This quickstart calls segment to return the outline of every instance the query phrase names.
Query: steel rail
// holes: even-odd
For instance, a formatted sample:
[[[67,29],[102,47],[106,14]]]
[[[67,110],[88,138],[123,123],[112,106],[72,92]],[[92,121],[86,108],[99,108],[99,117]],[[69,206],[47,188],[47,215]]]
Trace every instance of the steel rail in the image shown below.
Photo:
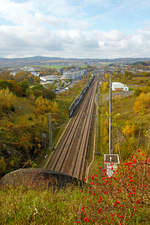
[[[48,167],[51,170],[70,175],[79,179],[82,180],[85,174],[86,163],[86,159],[88,146],[90,135],[90,129],[92,122],[94,110],[94,105],[96,93],[97,85],[97,81],[94,81],[87,93],[77,112],[73,118],[71,119],[70,124],[66,130],[56,150]]]
[[[55,170],[59,171],[60,169],[57,164],[58,164],[57,162],[61,157],[61,162],[64,157],[65,157],[68,147],[73,140],[77,127],[79,127],[80,120],[82,115],[82,107],[85,107],[86,107],[86,100],[82,102],[83,104],[83,106],[81,104],[76,114],[72,119],[70,124],[63,137],[61,142],[57,148],[56,152],[53,156],[50,164],[49,167],[51,170]],[[85,100],[90,95],[89,91],[85,97]],[[60,166],[62,165],[59,162]],[[57,169],[56,167],[57,165]]]

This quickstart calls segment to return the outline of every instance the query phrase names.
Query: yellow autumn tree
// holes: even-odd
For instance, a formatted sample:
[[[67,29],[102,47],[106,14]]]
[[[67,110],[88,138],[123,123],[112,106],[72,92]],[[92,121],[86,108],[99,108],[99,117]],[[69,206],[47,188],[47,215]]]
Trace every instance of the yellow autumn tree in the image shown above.
[[[15,95],[11,92],[10,92],[8,88],[6,89],[4,89],[0,90],[0,107],[1,111],[6,112],[10,112],[8,111],[13,110],[13,106],[15,110],[15,106],[17,102],[17,98],[16,95]]]
[[[39,114],[43,114],[47,113],[51,111],[51,105],[49,100],[45,98],[44,98],[41,96],[37,98],[35,102],[36,110],[35,108],[35,113]]]
[[[135,113],[144,113],[147,108],[149,108],[150,104],[150,93],[141,93],[136,99],[136,100],[133,107]]]
[[[105,92],[108,88],[108,82],[102,82],[101,88],[102,92]]]
[[[107,118],[104,122],[104,126],[103,135],[104,135],[103,139],[104,143],[107,143],[109,139],[109,123]]]
[[[111,76],[107,73],[105,73],[105,78],[108,82],[109,80],[109,76]]]
[[[58,111],[58,104],[55,100],[51,105],[51,112],[53,113],[57,113]]]
[[[129,136],[128,137],[133,135],[135,130],[135,126],[132,122],[132,124],[128,122],[130,121],[127,121],[126,125],[123,127],[122,132],[125,136]]]

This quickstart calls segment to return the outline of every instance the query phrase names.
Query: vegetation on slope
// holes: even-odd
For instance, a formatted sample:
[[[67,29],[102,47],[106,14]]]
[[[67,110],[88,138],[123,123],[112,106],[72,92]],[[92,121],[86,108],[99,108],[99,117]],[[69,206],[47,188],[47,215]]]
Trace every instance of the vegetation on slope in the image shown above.
[[[133,89],[133,96],[123,97],[119,94],[113,100],[113,142],[114,152],[120,155],[121,164],[116,174],[111,178],[107,178],[105,169],[103,167],[103,153],[108,153],[108,104],[105,95],[101,102],[100,113],[100,124],[101,148],[98,148],[100,156],[97,156],[88,178],[86,177],[87,185],[81,189],[80,187],[69,187],[64,190],[30,190],[26,191],[22,189],[16,190],[11,189],[5,190],[1,190],[0,194],[1,196],[0,202],[1,206],[0,213],[0,224],[56,224],[54,225],[90,224],[97,225],[102,224],[119,225],[124,224],[135,225],[146,225],[150,224],[150,187],[149,183],[150,169],[149,142],[149,123],[150,119],[149,104],[149,88],[147,81],[143,81],[142,85],[137,82],[135,77],[125,77],[118,78],[115,74],[113,80],[122,79]],[[62,96],[58,96],[56,100],[58,104],[65,98],[67,94],[63,92]],[[65,114],[65,105],[61,104],[63,114]],[[140,87],[140,93],[135,90]],[[145,92],[145,86],[147,86],[147,90]],[[105,88],[105,92],[107,89],[107,84]],[[69,105],[69,101],[66,103]]]
[[[42,224],[58,225],[87,224],[100,225],[98,224],[121,225],[146,225],[150,224],[150,186],[149,182],[150,170],[150,158],[139,149],[138,149],[132,157],[126,162],[121,164],[121,166],[112,178],[107,178],[105,169],[103,169],[102,163],[98,163],[96,173],[86,178],[87,184],[84,188],[68,186],[66,189],[56,190],[49,189],[45,190],[33,190],[31,185],[31,189],[25,190],[21,187],[17,189],[4,189],[0,191],[1,196],[0,201],[1,206],[0,209],[0,224],[13,224],[15,225],[24,224],[22,225],[31,224],[37,225]]]
[[[125,73],[125,75],[121,75],[113,74],[113,81],[120,81],[128,85],[132,91],[128,97],[125,92],[125,94],[119,92],[114,94],[112,108],[112,132],[113,138],[112,136],[113,147],[114,153],[119,153],[121,161],[127,160],[134,152],[138,148],[142,149],[145,153],[149,153],[149,145],[150,131],[149,133],[150,125],[149,127],[150,121],[150,113],[149,109],[150,101],[150,85],[149,87],[150,78],[147,74],[148,83],[145,79],[139,86],[139,81],[136,75]],[[108,152],[108,124],[109,126],[108,120],[109,118],[108,101],[106,101],[106,93],[108,85],[106,81],[102,86],[101,93],[104,93],[101,101],[102,105],[100,108],[100,117],[101,125],[100,123],[101,143],[101,154]]]
[[[87,79],[82,80],[75,84],[74,84],[73,88],[57,95],[55,93],[52,85],[46,88],[39,84],[39,78],[35,77],[28,73],[24,72],[18,72],[15,76],[11,76],[9,72],[5,71],[0,74],[0,145],[0,176],[15,169],[22,167],[40,167],[40,164],[44,159],[49,150],[49,126],[48,115],[51,111],[52,117],[53,131],[53,142],[55,145],[60,133],[64,128],[68,120],[68,110],[73,100],[81,91],[87,82]]]

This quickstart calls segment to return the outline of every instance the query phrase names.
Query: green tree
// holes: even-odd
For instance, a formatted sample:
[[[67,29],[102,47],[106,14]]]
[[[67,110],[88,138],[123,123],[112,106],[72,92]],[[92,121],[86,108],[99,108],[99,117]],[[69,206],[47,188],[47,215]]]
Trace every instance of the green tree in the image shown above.
[[[35,85],[31,88],[31,90],[32,92],[36,98],[43,95],[42,92],[43,94],[43,88],[44,88],[41,84],[37,84]]]
[[[29,84],[28,80],[24,80],[20,82],[19,83],[20,87],[21,85],[22,91],[22,96],[26,97],[27,95],[28,97]]]
[[[55,92],[53,90],[49,89],[45,89],[43,92],[43,97],[48,99],[53,100],[56,96]]]
[[[7,88],[11,91],[13,91],[13,84],[11,83],[7,80],[1,80],[0,83],[0,89],[6,89]]]
[[[44,88],[41,84],[39,84],[35,85],[33,88],[32,86],[32,91],[35,97],[37,98],[41,96],[44,98],[46,98],[52,100],[56,97],[56,95],[54,91],[52,89],[48,88]]]

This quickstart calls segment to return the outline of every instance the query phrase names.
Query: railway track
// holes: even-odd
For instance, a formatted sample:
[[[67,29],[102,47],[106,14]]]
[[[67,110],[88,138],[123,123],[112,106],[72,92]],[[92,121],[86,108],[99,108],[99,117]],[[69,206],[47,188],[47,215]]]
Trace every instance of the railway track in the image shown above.
[[[84,178],[86,170],[87,158],[87,154],[89,149],[90,131],[91,129],[94,110],[96,93],[98,82],[96,78],[93,83],[90,87],[83,101],[80,105],[77,111],[70,121],[69,125],[66,130],[60,141],[54,154],[47,168],[53,171],[54,171],[71,176],[80,180]]]

